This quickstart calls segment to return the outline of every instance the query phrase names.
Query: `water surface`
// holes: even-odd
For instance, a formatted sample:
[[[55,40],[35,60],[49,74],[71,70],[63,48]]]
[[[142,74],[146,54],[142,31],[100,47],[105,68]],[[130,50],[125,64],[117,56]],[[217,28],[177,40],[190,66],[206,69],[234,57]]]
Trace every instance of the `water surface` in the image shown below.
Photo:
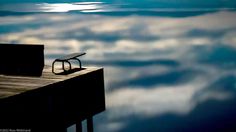
[[[236,90],[236,38],[236,22],[235,1],[212,1],[207,2],[199,1],[176,3],[156,1],[145,1],[135,2],[130,0],[126,2],[120,1],[111,1],[87,2],[71,1],[66,3],[62,0],[54,1],[29,1],[19,2],[12,0],[7,1],[1,1],[0,8],[0,43],[22,43],[31,44],[36,43],[45,44],[45,63],[50,65],[55,58],[69,53],[78,52],[87,52],[86,56],[82,60],[85,66],[97,66],[105,68],[105,78],[107,111],[95,116],[95,130],[98,132],[123,132],[134,131],[141,132],[148,131],[152,132],[201,131],[225,131],[229,128],[233,128],[236,121],[236,100],[235,96]]]

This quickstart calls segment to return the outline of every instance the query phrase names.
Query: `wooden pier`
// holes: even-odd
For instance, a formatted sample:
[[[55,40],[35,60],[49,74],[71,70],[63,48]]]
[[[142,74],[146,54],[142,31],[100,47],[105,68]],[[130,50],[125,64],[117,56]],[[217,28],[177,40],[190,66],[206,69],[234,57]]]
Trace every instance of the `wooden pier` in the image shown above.
[[[74,124],[77,124],[77,132],[81,131],[81,121],[87,119],[88,127],[88,131],[93,131],[92,117],[96,114],[101,112],[105,110],[105,100],[104,89],[103,68],[86,68],[78,72],[73,73],[68,75],[56,75],[51,72],[51,67],[46,67],[43,71],[42,76],[38,77],[0,75],[0,129],[27,129],[32,131],[43,132],[65,132],[66,128]]]

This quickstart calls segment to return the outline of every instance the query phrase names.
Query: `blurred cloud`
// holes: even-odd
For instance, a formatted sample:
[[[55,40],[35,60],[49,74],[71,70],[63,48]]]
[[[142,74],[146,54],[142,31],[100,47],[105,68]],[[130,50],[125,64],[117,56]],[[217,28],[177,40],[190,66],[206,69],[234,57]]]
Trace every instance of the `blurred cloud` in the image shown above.
[[[46,48],[46,54],[52,55],[55,54],[63,54],[64,50],[60,49],[62,47],[66,48],[68,52],[72,52],[85,49],[89,53],[87,57],[91,59],[93,58],[105,60],[109,59],[109,56],[104,55],[110,53],[117,54],[121,53],[132,58],[133,56],[137,58],[138,57],[146,59],[156,58],[156,55],[153,56],[153,52],[164,52],[173,53],[173,57],[178,58],[178,54],[182,54],[179,52],[187,52],[188,48],[194,45],[208,45],[217,44],[217,43],[234,45],[234,34],[236,27],[235,12],[227,12],[223,11],[223,12],[212,13],[198,16],[183,18],[169,18],[141,16],[118,17],[114,17],[94,15],[86,16],[88,15],[69,15],[63,14],[53,15],[49,14],[29,15],[18,17],[4,17],[4,19],[0,19],[1,23],[0,22],[1,27],[12,24],[22,23],[29,24],[35,23],[36,27],[27,27],[22,31],[18,31],[1,34],[0,38],[1,42],[22,43],[44,43],[49,48]],[[215,38],[209,35],[188,37],[188,33],[195,30],[200,30],[199,34],[210,31],[222,33]],[[221,31],[227,31],[232,30],[226,33]],[[158,56],[162,56],[162,54],[158,54]],[[177,52],[176,48],[180,49]]]

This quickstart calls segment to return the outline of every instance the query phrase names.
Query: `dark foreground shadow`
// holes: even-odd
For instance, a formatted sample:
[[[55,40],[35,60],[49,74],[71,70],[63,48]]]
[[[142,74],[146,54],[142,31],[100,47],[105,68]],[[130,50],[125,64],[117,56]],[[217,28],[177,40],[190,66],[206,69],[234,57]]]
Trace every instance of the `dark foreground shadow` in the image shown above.
[[[74,68],[70,70],[69,70],[56,73],[53,74],[60,75],[66,75],[71,74],[76,72],[81,71],[87,68]]]

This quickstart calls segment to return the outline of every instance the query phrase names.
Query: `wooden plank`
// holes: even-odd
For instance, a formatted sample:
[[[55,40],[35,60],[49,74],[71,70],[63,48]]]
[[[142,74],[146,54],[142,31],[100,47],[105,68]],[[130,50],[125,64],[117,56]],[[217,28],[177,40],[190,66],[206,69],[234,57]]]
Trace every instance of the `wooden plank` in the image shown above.
[[[0,98],[4,98],[15,95],[17,94],[14,92],[8,91],[0,90],[1,91],[0,94]]]
[[[76,122],[76,132],[82,132],[82,122],[78,122],[77,124]]]
[[[81,76],[95,70],[97,70],[100,68],[85,68],[84,70],[67,75],[56,75],[51,72],[51,67],[47,66],[45,66],[45,68],[43,71],[43,72],[42,76],[38,77],[26,76],[16,76],[0,75],[0,95],[3,89],[5,93],[4,96],[1,96],[0,99],[2,98],[9,97],[14,95],[12,92],[16,93],[14,94],[19,94],[24,92],[42,87],[56,83],[69,79],[73,78],[77,76]],[[7,91],[8,89],[9,91],[9,96],[6,95]]]
[[[50,68],[45,67],[42,76],[38,77],[14,76],[10,76],[0,75],[0,118],[1,116],[0,124],[0,128],[32,128],[32,131],[36,130],[39,131],[46,131],[43,129],[47,129],[49,131],[64,131],[66,127],[72,125],[90,117],[105,110],[105,98],[104,87],[103,68],[87,68],[81,71],[77,72],[67,75],[56,75],[52,74]]]
[[[93,118],[92,117],[88,117],[87,120],[87,132],[93,132],[93,128],[94,130],[93,125]]]

